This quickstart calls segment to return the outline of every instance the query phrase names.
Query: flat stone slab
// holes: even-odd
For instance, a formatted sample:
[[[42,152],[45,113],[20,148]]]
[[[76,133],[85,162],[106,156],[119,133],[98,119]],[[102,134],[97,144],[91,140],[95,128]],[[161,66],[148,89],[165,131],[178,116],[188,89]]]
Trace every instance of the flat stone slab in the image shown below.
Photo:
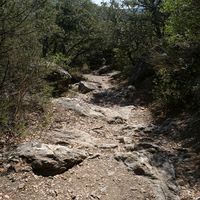
[[[78,146],[89,147],[93,147],[96,145],[97,139],[93,137],[88,133],[84,131],[75,129],[70,129],[72,130],[66,129],[61,129],[57,130],[54,130],[47,133],[49,139],[47,140],[55,144],[68,144],[73,146],[73,145],[77,144]]]
[[[131,111],[134,107],[133,106],[129,106],[108,108],[99,106],[85,102],[83,100],[76,98],[70,98],[62,97],[64,98],[54,99],[53,101],[54,105],[59,106],[61,106],[67,109],[73,110],[77,112],[82,115],[92,117],[103,118],[107,120],[108,122],[117,120],[121,119],[124,120],[128,120],[130,117]]]

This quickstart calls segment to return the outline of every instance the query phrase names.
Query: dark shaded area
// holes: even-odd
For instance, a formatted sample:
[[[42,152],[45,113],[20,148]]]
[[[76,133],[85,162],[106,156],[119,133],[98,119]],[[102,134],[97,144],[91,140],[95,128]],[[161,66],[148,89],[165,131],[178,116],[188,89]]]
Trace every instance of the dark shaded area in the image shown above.
[[[33,173],[39,176],[43,176],[46,177],[58,175],[63,173],[68,170],[72,168],[76,165],[80,164],[83,161],[76,161],[72,162],[74,163],[70,162],[66,164],[63,164],[62,168],[60,165],[58,168],[55,168],[55,165],[50,165],[50,163],[46,163],[46,166],[43,162],[41,166],[40,163],[36,162],[32,162],[31,164],[33,171]]]
[[[148,94],[146,92],[146,94],[142,91],[133,91],[131,90],[135,87],[133,86],[126,86],[126,89],[125,87],[121,88],[114,88],[101,91],[103,92],[94,93],[93,95],[93,99],[92,97],[91,102],[96,104],[99,105],[105,106],[116,105],[124,106],[133,105],[137,106],[142,105],[148,105],[149,103],[149,101],[148,101],[150,98]]]
[[[140,149],[140,147],[149,149],[151,151],[152,148],[155,149],[157,156],[159,146],[166,148],[162,150],[164,150],[169,157],[175,168],[176,175],[176,179],[183,181],[182,185],[189,183],[189,186],[192,187],[200,184],[200,143],[195,133],[199,132],[199,123],[195,124],[198,126],[192,126],[191,121],[192,117],[188,114],[184,114],[171,118],[165,118],[155,121],[153,126],[146,127],[138,132],[143,136],[139,145],[136,150]],[[156,157],[151,159],[153,163]]]
[[[155,76],[155,70],[154,72],[153,67],[150,63],[150,59],[149,56],[145,55],[144,56],[140,56],[142,57],[136,61],[135,61],[134,65],[128,73],[129,83],[133,84],[138,88],[145,88],[151,90],[152,90],[153,84],[152,84],[154,76]]]
[[[98,69],[93,73],[96,75],[101,75],[106,74],[112,71],[113,70],[112,66],[108,65],[104,65]]]
[[[124,77],[121,76],[121,73],[117,73],[112,76],[111,82],[116,83],[115,85],[119,85],[117,87],[101,90],[100,92],[94,93],[93,94],[93,98],[92,96],[91,102],[102,106],[110,106],[115,105],[124,106],[133,105],[137,106],[141,105],[146,106],[150,104],[152,100],[152,94],[150,90],[143,85],[145,87],[137,88],[133,85],[129,85],[127,81],[126,80],[124,84],[116,84],[123,82]]]

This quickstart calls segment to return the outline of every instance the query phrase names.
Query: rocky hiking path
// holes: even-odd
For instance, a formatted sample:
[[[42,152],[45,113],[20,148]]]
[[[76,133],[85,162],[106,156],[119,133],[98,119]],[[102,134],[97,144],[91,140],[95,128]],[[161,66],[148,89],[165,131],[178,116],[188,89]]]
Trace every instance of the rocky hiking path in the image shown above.
[[[61,200],[152,200],[179,200],[179,188],[176,183],[175,171],[171,159],[171,153],[162,145],[162,141],[154,139],[153,133],[160,129],[153,122],[150,111],[145,107],[141,106],[137,106],[138,98],[132,105],[127,99],[129,96],[134,94],[135,90],[133,86],[119,88],[113,79],[117,74],[117,72],[113,72],[102,75],[88,74],[83,76],[87,80],[71,86],[72,95],[67,97],[62,97],[52,100],[54,116],[54,120],[49,129],[17,145],[14,150],[2,154],[0,159],[5,161],[2,165],[0,180],[0,199],[25,200],[52,200],[56,199]]]

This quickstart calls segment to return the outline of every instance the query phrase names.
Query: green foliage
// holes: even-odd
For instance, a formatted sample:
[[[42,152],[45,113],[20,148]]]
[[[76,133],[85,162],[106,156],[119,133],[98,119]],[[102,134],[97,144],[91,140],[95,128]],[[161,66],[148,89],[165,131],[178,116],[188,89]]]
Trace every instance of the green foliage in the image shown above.
[[[99,25],[100,21],[97,14],[99,7],[89,1],[80,0],[74,1],[60,0],[56,2],[56,14],[57,12],[56,20],[56,24],[59,28],[60,31],[55,32],[51,37],[46,37],[46,41],[48,48],[47,52],[50,54],[62,53],[66,57],[70,58],[71,62],[76,62],[83,55],[87,55],[87,53],[92,51],[96,47],[99,36],[100,38],[100,33],[98,33],[99,29]]]
[[[200,62],[199,55],[199,36],[200,28],[199,24],[200,18],[200,7],[198,1],[188,0],[165,0],[162,6],[162,10],[168,18],[165,24],[165,48],[168,55],[167,62],[165,61],[164,63],[160,62],[160,67],[157,66],[155,72],[156,70],[157,77],[155,81],[154,96],[162,103],[164,107],[173,108],[181,107],[183,109],[187,107],[198,109],[200,104],[199,93],[199,76],[200,78],[199,67]],[[159,63],[155,64],[159,66]]]
[[[176,42],[195,41],[199,41],[200,37],[200,27],[199,23],[200,19],[200,6],[198,2],[199,1],[189,0],[166,0],[163,6],[164,13],[165,12],[169,14],[169,18],[167,22],[165,27],[166,35],[169,36],[168,39],[171,42]]]
[[[131,63],[128,57],[127,55],[126,57],[126,55],[122,49],[118,48],[114,48],[113,51],[114,56],[113,61],[115,68],[119,70],[125,69],[126,67],[131,65]]]
[[[50,24],[48,16],[46,16],[47,12],[47,5],[48,1],[44,0],[35,1],[31,0],[14,1],[8,0],[6,1],[2,1],[0,5],[0,81],[0,90],[1,94],[0,101],[0,111],[1,115],[0,120],[0,124],[1,128],[6,128],[7,131],[15,127],[20,127],[24,118],[26,108],[25,103],[29,102],[37,92],[41,91],[45,84],[41,83],[43,68],[40,57],[42,52],[42,44],[40,43],[43,33],[46,29],[44,25],[48,22]],[[37,90],[33,91],[37,85]]]
[[[199,57],[199,45],[198,44],[194,45],[190,45],[189,47],[179,46],[178,50],[175,48],[168,49],[168,58],[164,60],[159,60],[155,66],[156,75],[154,91],[154,96],[164,107],[171,108],[179,108],[183,109],[188,108],[193,108],[197,109],[200,108],[199,87],[200,73],[199,66],[200,62]],[[170,57],[170,62],[169,60]]]
[[[166,68],[163,67],[157,71],[157,79],[153,82],[155,83],[154,92],[154,96],[163,104],[161,105],[169,107],[172,106],[176,106],[182,102],[183,100],[184,102],[184,96],[188,93],[184,93],[185,89],[187,92],[186,88],[180,88],[180,86],[182,87],[178,81],[179,80],[174,79],[173,75],[173,71],[170,70]]]
[[[65,69],[68,68],[69,63],[71,62],[70,58],[66,56],[61,53],[58,53],[54,55],[53,58],[53,64],[54,62],[57,66],[65,68]]]

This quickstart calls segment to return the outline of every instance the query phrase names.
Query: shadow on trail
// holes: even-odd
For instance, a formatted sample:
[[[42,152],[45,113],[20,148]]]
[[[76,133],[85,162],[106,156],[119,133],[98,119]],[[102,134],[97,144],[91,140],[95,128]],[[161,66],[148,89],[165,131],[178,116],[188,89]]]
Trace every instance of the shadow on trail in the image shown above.
[[[152,101],[152,93],[148,86],[141,85],[136,87],[134,85],[130,84],[130,81],[126,79],[122,73],[117,71],[113,71],[109,81],[115,87],[106,88],[108,89],[103,89],[95,93],[93,93],[93,97],[91,99],[91,103],[94,103],[101,106],[115,106],[113,105],[122,106],[128,106],[132,105],[137,106],[148,106]]]
[[[127,106],[131,105],[138,106],[147,106],[151,100],[150,94],[141,90],[136,90],[134,86],[120,86],[122,87],[115,88],[115,87],[96,92],[95,94],[94,92],[90,102],[101,106],[112,106],[116,105],[121,106]]]
[[[163,146],[169,154],[170,159],[175,167],[176,171],[176,176],[177,180],[181,182],[182,186],[186,186],[188,183],[191,188],[195,187],[199,189],[200,183],[200,143],[199,139],[195,135],[194,123],[192,128],[191,125],[191,119],[188,115],[187,118],[184,114],[184,116],[170,117],[164,119],[158,122],[158,120],[154,122],[155,127],[151,130],[145,132],[145,135],[142,140],[145,138],[150,138],[152,142],[159,146]],[[199,123],[198,126],[199,128]]]

